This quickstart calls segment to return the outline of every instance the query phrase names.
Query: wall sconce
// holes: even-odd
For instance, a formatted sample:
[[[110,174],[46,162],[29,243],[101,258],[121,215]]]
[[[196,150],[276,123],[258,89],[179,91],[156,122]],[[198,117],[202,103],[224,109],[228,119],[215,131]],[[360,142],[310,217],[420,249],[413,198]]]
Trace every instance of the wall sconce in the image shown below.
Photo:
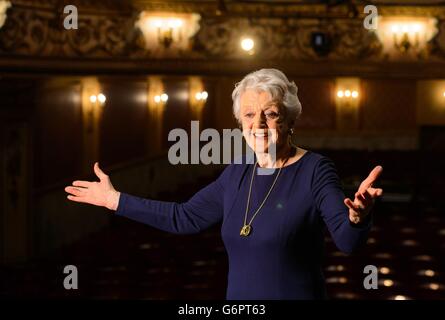
[[[166,48],[170,47],[174,39],[174,35],[176,35],[175,40],[176,38],[178,42],[182,40],[182,31],[183,21],[180,19],[176,19],[171,18],[163,20],[161,19],[153,21],[154,26],[157,30],[157,34],[158,42]]]
[[[0,29],[4,24],[6,20],[7,16],[6,12],[7,10],[7,9],[11,7],[11,3],[8,1],[0,0]]]
[[[102,107],[104,106],[106,101],[106,96],[102,93],[97,94],[99,95],[92,94],[94,95],[90,95],[89,100],[91,104],[87,112],[87,132],[91,133],[92,131],[93,133],[93,128],[95,121],[95,113],[101,110],[95,110],[99,107],[97,106]]]
[[[338,90],[337,93],[337,97],[341,99],[357,99],[359,95],[358,91],[354,90]]]
[[[359,118],[360,96],[360,78],[336,78],[336,93],[335,98],[337,127],[341,130],[354,130],[358,129],[359,125]]]
[[[81,79],[81,96],[82,118],[83,128],[82,132],[83,140],[82,165],[84,172],[89,172],[91,169],[91,163],[99,158],[100,132],[100,126],[102,114],[107,97],[102,93],[101,86],[97,78],[93,77],[87,77]]]
[[[378,18],[379,27],[377,30],[377,35],[382,43],[385,51],[390,55],[411,53],[417,55],[425,51],[427,47],[427,43],[435,36],[438,31],[436,24],[438,19],[427,17],[387,17],[383,16]]]
[[[148,119],[149,129],[147,132],[147,136],[146,140],[148,144],[148,149],[154,154],[156,154],[162,150],[164,137],[163,136],[164,113],[167,102],[169,98],[167,92],[166,94],[164,84],[161,78],[157,76],[150,76],[147,80],[147,97]]]
[[[419,40],[421,28],[421,25],[417,24],[403,24],[405,25],[394,24],[391,29],[393,36],[393,44],[395,48],[402,52],[406,52],[412,48],[414,50],[418,50],[420,44]]]
[[[148,49],[153,50],[154,48],[161,47],[161,49],[177,48],[178,49],[188,49],[189,45],[189,40],[199,29],[200,14],[157,12],[144,11],[140,13],[139,19],[136,23],[136,25],[143,33],[146,43]]]
[[[202,119],[202,112],[206,102],[208,98],[208,92],[204,90],[204,83],[200,77],[189,77],[189,104],[192,116],[192,118],[201,121]]]

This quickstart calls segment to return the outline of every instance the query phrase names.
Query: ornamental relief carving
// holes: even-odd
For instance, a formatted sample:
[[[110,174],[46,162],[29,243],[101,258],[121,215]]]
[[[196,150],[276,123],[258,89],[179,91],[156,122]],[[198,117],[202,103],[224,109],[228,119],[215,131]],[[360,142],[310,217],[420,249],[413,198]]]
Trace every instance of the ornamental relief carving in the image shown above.
[[[435,38],[431,41],[431,51],[432,55],[445,59],[445,18],[444,20],[438,21],[438,33]]]
[[[25,10],[20,8],[9,12],[8,18],[4,26],[0,31],[0,54],[10,54],[30,56],[55,57],[86,57],[91,58],[104,57],[141,56],[145,56],[150,53],[143,46],[140,32],[134,28],[134,19],[130,17],[88,15],[79,17],[77,30],[64,30],[63,25],[63,20],[53,13],[45,10]]]
[[[121,6],[114,0],[103,1],[99,7],[84,14],[79,14],[79,29],[66,31],[63,27],[63,15],[61,10],[48,9],[49,2],[55,7],[60,6],[60,2],[56,0],[48,2],[41,0],[28,1],[20,0],[13,2],[13,7],[9,9],[5,24],[0,30],[0,55],[67,58],[131,58],[135,59],[154,58],[178,58],[203,59],[252,58],[240,50],[239,42],[242,36],[247,35],[256,40],[255,55],[261,59],[294,60],[356,60],[379,61],[387,59],[382,53],[382,46],[374,32],[364,29],[362,18],[338,19],[292,18],[286,17],[263,17],[247,18],[240,16],[232,18],[204,15],[200,22],[200,30],[192,39],[188,50],[177,50],[154,48],[147,48],[141,32],[135,25],[138,18],[138,12],[123,1]],[[439,23],[439,34],[430,42],[431,56],[425,55],[424,59],[445,61],[445,17]],[[328,54],[320,56],[311,48],[311,33],[321,31],[328,33],[331,38],[331,47]],[[415,10],[403,8],[386,8],[382,11],[393,14],[399,13],[426,14],[424,10],[430,10],[439,17],[444,15],[445,10],[436,8],[430,9],[420,8]],[[92,6],[92,1],[78,0],[79,3]],[[259,6],[259,12],[266,12],[268,6]],[[100,11],[105,5],[109,5],[109,11]],[[297,9],[308,14],[309,6],[304,9]],[[177,7],[170,3],[163,6]],[[182,5],[182,10],[186,12],[186,6]]]
[[[259,19],[232,19],[221,23],[214,20],[208,19],[201,22],[201,29],[196,36],[195,45],[205,54],[215,57],[227,57],[234,58],[245,57],[246,54],[239,49],[239,43],[242,36],[247,35],[254,38],[262,59],[316,59],[320,58],[312,48],[310,42],[312,32],[324,31],[331,36],[332,42],[331,51],[327,57],[334,59],[371,59],[380,57],[381,46],[374,33],[363,28],[361,21],[354,20],[346,22],[329,21],[320,26],[320,21],[313,19],[275,19],[261,18]],[[349,32],[354,29],[357,32]]]

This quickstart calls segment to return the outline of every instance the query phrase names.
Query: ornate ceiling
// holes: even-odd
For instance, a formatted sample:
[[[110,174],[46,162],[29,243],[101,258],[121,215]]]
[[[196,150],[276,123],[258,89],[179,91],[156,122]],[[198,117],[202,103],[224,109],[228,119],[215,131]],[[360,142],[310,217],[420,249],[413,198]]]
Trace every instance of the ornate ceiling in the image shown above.
[[[389,62],[382,53],[381,45],[374,34],[363,29],[363,13],[351,17],[348,6],[340,4],[344,0],[328,0],[331,4],[340,3],[327,10],[325,5],[316,4],[306,5],[304,0],[286,1],[225,1],[226,11],[217,16],[218,1],[194,1],[104,0],[100,1],[86,0],[10,0],[14,5],[9,9],[5,25],[0,30],[0,66],[14,70],[17,66],[24,68],[40,68],[43,63],[52,68],[75,68],[76,64],[84,68],[94,68],[103,63],[107,69],[113,68],[133,70],[142,70],[142,64],[148,69],[161,71],[169,65],[172,71],[187,65],[191,70],[219,65],[213,61],[243,61],[247,69],[252,62],[261,65],[293,61],[305,64],[312,63],[317,67],[320,63],[332,61],[354,67],[366,68],[364,62],[385,65]],[[160,52],[146,47],[141,32],[134,26],[141,10],[181,12],[196,12],[201,14],[200,30],[191,40],[190,50],[184,51],[167,50]],[[381,5],[378,11],[386,14],[432,16],[438,19],[439,33],[428,48],[430,54],[417,57],[429,63],[439,63],[441,68],[431,67],[436,73],[445,69],[445,6],[407,6]],[[329,32],[334,40],[332,51],[326,56],[320,57],[311,49],[309,40],[311,32],[320,30],[321,26]],[[262,39],[258,55],[250,58],[240,54],[238,41],[246,30]],[[68,2],[79,6],[79,29],[68,31],[61,28],[63,5]],[[380,0],[373,3],[418,3],[413,1]],[[443,3],[435,0],[423,0],[422,4]],[[234,68],[240,66],[239,62],[233,64]],[[159,58],[167,62],[160,64]]]

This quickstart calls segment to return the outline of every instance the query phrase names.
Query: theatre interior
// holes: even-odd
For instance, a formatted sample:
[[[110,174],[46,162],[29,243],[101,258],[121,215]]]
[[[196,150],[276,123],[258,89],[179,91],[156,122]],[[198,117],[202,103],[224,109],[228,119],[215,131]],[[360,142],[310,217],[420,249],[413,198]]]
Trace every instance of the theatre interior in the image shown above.
[[[0,0],[0,298],[74,299],[215,300],[225,299],[228,261],[218,224],[198,234],[182,235],[168,233],[113,214],[105,208],[68,201],[64,188],[75,180],[97,181],[92,168],[97,160],[117,190],[142,197],[165,201],[184,202],[219,176],[227,163],[170,163],[167,156],[174,141],[168,138],[171,130],[182,129],[190,135],[193,124],[199,124],[198,131],[233,129],[239,127],[232,113],[232,90],[247,73],[264,68],[278,68],[297,84],[303,111],[294,128],[298,146],[327,156],[334,161],[346,196],[352,196],[374,165],[384,166],[377,185],[385,191],[373,208],[373,225],[366,246],[349,255],[340,252],[326,231],[323,271],[330,300],[444,300],[445,292],[445,2],[441,0],[163,0]],[[366,289],[363,284],[367,264],[378,267],[378,289]],[[78,289],[65,290],[66,266],[76,266],[78,274]]]

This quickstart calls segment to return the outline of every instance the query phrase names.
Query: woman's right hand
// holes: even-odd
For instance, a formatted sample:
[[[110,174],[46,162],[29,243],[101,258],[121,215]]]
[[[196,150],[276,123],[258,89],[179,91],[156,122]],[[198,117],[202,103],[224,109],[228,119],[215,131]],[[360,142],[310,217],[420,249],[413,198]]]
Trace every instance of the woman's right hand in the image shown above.
[[[72,185],[65,188],[65,191],[70,194],[66,197],[72,201],[91,204],[98,206],[103,206],[111,210],[117,210],[120,194],[119,192],[115,190],[108,176],[99,167],[97,161],[94,165],[94,171],[100,181],[99,182],[79,181],[74,181]]]

